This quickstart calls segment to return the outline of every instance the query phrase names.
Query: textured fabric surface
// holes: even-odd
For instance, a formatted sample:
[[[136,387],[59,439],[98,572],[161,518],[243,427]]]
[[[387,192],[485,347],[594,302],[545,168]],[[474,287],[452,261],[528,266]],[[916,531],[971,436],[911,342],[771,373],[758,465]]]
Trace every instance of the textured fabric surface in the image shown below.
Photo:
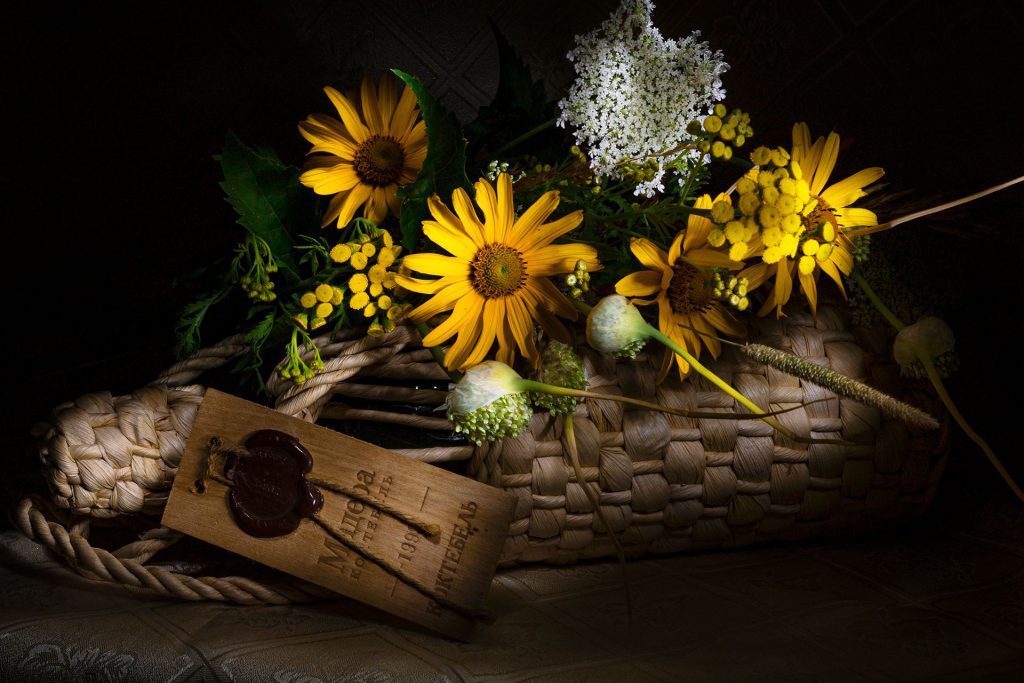
[[[612,681],[627,680],[944,681],[1009,680],[1024,667],[1024,523],[1019,506],[1007,496],[952,515],[941,510],[911,526],[878,535],[823,543],[788,544],[631,562],[627,569],[633,613],[628,617],[620,567],[615,563],[586,563],[566,568],[534,567],[498,572],[488,603],[497,620],[472,643],[456,643],[421,631],[348,600],[302,606],[249,607],[130,598],[94,587],[46,557],[38,547],[11,531],[0,536],[0,680],[209,681],[269,681],[313,683],[317,681]]]

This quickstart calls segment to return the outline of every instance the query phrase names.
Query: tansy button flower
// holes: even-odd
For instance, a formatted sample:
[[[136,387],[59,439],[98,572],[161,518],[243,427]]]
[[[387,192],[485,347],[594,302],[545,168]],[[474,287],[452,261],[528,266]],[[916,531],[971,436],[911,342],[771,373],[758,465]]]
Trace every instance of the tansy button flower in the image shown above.
[[[827,138],[819,137],[812,146],[808,125],[802,123],[794,124],[792,159],[794,169],[798,169],[809,186],[810,200],[800,213],[801,225],[796,234],[800,242],[793,261],[784,254],[775,264],[759,263],[744,270],[740,275],[749,278],[749,289],[757,288],[775,272],[775,285],[758,313],[763,316],[774,308],[778,316],[792,294],[794,269],[812,311],[816,309],[817,296],[816,285],[817,270],[823,271],[844,291],[841,275],[850,275],[854,264],[852,253],[855,248],[850,239],[843,234],[844,230],[856,227],[877,225],[877,216],[869,210],[849,206],[866,194],[863,188],[881,178],[885,171],[878,167],[864,169],[825,188],[836,162],[839,146],[839,136],[833,132]]]
[[[648,270],[634,272],[618,281],[616,291],[623,296],[640,297],[632,302],[641,305],[658,304],[658,330],[698,359],[702,346],[706,346],[716,359],[721,350],[720,342],[715,337],[719,331],[735,336],[742,336],[745,330],[715,297],[712,284],[715,268],[739,269],[741,264],[709,246],[708,237],[715,228],[711,221],[701,215],[690,214],[686,230],[677,234],[667,254],[646,238],[632,238],[631,251]],[[674,359],[681,379],[690,372],[690,363],[666,349],[658,380],[668,374]],[[695,202],[696,209],[708,209],[712,207],[710,196],[704,195]]]
[[[345,227],[361,205],[366,219],[379,224],[390,210],[397,216],[400,211],[400,202],[395,193],[396,187],[412,182],[422,167],[428,146],[424,121],[416,122],[419,113],[414,92],[406,86],[398,99],[393,78],[386,73],[377,88],[369,77],[363,78],[359,100],[362,116],[350,100],[331,87],[323,89],[339,114],[341,121],[326,115],[312,114],[299,125],[300,132],[313,146],[300,182],[321,195],[333,195],[321,220],[324,227],[336,221],[338,229]]]
[[[475,199],[485,218],[482,222],[467,193],[460,188],[452,194],[453,214],[436,195],[427,202],[434,221],[423,221],[423,233],[452,256],[422,252],[404,257],[403,265],[412,271],[441,277],[431,280],[397,275],[397,284],[408,290],[434,296],[409,314],[414,321],[423,322],[445,311],[452,311],[447,319],[422,339],[425,346],[437,346],[457,334],[444,359],[449,369],[462,369],[485,361],[496,340],[498,344],[497,360],[511,364],[517,351],[537,366],[540,359],[534,340],[533,322],[537,321],[551,337],[568,341],[568,332],[555,315],[574,321],[578,313],[570,302],[547,277],[572,272],[578,260],[584,259],[592,270],[599,267],[595,248],[577,243],[553,245],[552,241],[580,225],[583,215],[579,210],[549,223],[544,223],[560,203],[557,190],[545,193],[517,219],[515,215],[510,175],[503,173],[497,179],[497,189],[483,178],[475,184]]]

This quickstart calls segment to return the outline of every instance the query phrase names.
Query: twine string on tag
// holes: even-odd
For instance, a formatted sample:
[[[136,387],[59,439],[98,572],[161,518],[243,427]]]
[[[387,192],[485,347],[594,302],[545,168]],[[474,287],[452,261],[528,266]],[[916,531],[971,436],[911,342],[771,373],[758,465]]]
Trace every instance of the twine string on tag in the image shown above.
[[[371,562],[387,573],[441,606],[471,620],[486,620],[488,615],[483,611],[471,610],[453,601],[394,566],[358,541],[347,537],[335,528],[317,512],[308,518],[333,539],[362,558]],[[304,476],[309,483],[358,501],[398,520],[429,538],[440,536],[440,525],[425,522],[346,486],[310,473]],[[189,490],[195,494],[205,494],[208,489],[207,482],[212,480],[230,489],[235,484],[222,474],[228,452],[244,456],[248,453],[244,448],[226,448],[217,436],[210,438],[206,454],[203,458],[203,474]]]

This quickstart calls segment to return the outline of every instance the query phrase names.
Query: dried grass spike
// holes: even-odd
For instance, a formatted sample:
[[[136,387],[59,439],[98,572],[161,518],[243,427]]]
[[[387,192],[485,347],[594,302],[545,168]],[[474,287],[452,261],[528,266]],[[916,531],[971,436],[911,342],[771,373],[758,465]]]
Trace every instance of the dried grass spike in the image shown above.
[[[829,389],[838,394],[879,409],[891,416],[911,425],[928,429],[936,429],[940,426],[937,420],[923,411],[856,380],[792,354],[761,344],[746,344],[741,347],[743,353],[751,359],[812,383]]]

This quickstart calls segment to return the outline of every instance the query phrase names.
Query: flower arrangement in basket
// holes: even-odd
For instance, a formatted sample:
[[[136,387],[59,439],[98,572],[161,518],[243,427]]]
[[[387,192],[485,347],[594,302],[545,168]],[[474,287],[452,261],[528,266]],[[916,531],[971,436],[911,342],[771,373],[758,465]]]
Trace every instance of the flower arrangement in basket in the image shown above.
[[[469,474],[515,492],[518,503],[504,559],[564,562],[615,553],[664,552],[842,530],[919,512],[929,503],[942,470],[941,403],[985,452],[1019,497],[1024,495],[956,409],[941,382],[954,350],[951,330],[934,317],[906,325],[890,312],[858,270],[874,234],[1001,189],[1021,179],[924,211],[885,220],[861,204],[884,171],[878,167],[843,172],[838,135],[793,125],[791,140],[759,141],[753,115],[724,103],[725,59],[698,36],[667,40],[653,24],[651,0],[627,0],[569,52],[576,80],[556,105],[500,34],[501,77],[494,101],[463,127],[415,76],[398,70],[365,79],[353,93],[324,88],[334,113],[309,115],[298,130],[311,146],[302,170],[229,134],[220,158],[226,195],[246,231],[228,267],[210,269],[217,285],[185,310],[178,331],[181,356],[204,355],[200,333],[211,311],[222,320],[234,306],[242,336],[229,341],[217,362],[244,353],[234,369],[255,380],[278,410],[307,418],[374,419],[462,434],[452,446],[402,451],[425,460],[470,459]],[[847,329],[845,298],[853,288],[897,330],[894,348],[884,332]],[[442,381],[441,387],[403,385],[395,379]],[[330,404],[336,394],[374,403]]]

